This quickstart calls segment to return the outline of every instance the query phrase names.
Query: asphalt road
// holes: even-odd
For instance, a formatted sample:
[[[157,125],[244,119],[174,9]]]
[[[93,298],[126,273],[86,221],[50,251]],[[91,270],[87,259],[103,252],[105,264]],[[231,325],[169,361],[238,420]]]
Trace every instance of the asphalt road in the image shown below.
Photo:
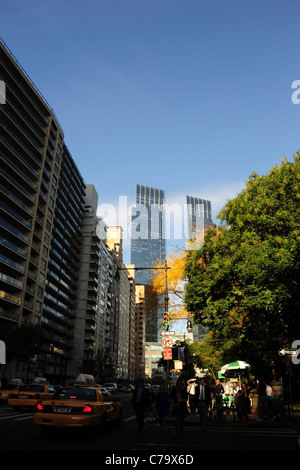
[[[61,431],[49,436],[43,435],[33,422],[33,414],[30,410],[14,412],[8,405],[0,405],[0,444],[1,456],[6,451],[12,456],[14,451],[30,451],[33,456],[32,451],[47,451],[47,456],[56,451],[68,451],[75,454],[79,452],[96,451],[106,464],[117,463],[108,459],[127,458],[136,455],[146,455],[144,464],[149,463],[148,459],[152,456],[151,464],[155,465],[160,464],[176,465],[187,464],[191,466],[202,459],[206,452],[215,459],[223,456],[226,451],[236,451],[248,451],[252,454],[258,451],[270,451],[274,454],[280,452],[287,456],[293,451],[299,452],[299,433],[297,428],[282,423],[257,423],[253,422],[245,429],[241,429],[239,423],[227,422],[220,425],[210,422],[207,432],[202,432],[198,423],[197,419],[186,419],[183,439],[176,439],[175,430],[173,422],[169,420],[165,433],[161,432],[158,421],[146,422],[143,434],[137,431],[135,418],[131,404],[131,394],[121,394],[124,411],[123,416],[123,424],[118,427],[114,426],[106,429],[104,433],[95,432],[91,433]],[[170,460],[158,462],[161,455]],[[190,462],[183,460],[190,458]],[[134,461],[130,465],[134,467]]]

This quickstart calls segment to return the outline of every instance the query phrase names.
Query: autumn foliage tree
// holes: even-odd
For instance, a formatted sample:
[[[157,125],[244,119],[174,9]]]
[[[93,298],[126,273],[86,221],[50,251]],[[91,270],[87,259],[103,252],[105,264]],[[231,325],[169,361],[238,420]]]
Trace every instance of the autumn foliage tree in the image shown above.
[[[228,359],[244,359],[258,369],[268,367],[270,363],[278,358],[278,349],[286,346],[290,347],[293,341],[300,338],[299,318],[300,296],[299,285],[300,271],[300,155],[298,152],[290,163],[285,158],[279,166],[275,166],[267,175],[261,177],[253,172],[246,184],[246,188],[234,199],[228,202],[218,216],[221,222],[219,227],[207,231],[203,247],[196,251],[190,251],[186,257],[185,272],[187,279],[185,294],[186,307],[194,314],[196,321],[204,323],[212,333],[216,343],[229,345],[226,351]]]
[[[172,252],[169,256],[167,262],[168,269],[167,272],[168,307],[171,320],[186,318],[190,316],[185,307],[184,295],[185,273],[185,264],[186,252],[177,251],[179,252]],[[158,267],[158,268],[155,272],[151,280],[151,284],[155,293],[160,293],[163,302],[163,297],[166,287],[166,279],[164,266]]]

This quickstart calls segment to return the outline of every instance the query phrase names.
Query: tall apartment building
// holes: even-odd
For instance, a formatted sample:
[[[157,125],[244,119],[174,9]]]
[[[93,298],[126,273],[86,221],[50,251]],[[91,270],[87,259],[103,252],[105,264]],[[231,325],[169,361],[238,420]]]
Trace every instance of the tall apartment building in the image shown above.
[[[135,329],[136,321],[136,292],[135,273],[133,265],[126,265],[127,270],[128,274],[128,278],[130,283],[130,296],[129,319],[129,343],[128,376],[128,381],[134,381],[136,377],[135,374],[135,364],[136,360],[135,357],[136,333]]]
[[[98,271],[101,264],[102,253],[104,241],[99,239],[97,235],[97,228],[98,220],[96,215],[97,203],[97,193],[92,185],[87,185],[86,188],[84,213],[83,214],[81,235],[82,236],[80,253],[76,301],[74,331],[73,352],[68,369],[70,376],[77,376],[79,364],[84,364],[84,361],[94,358],[100,345],[103,346],[103,332],[104,320],[101,314],[103,309],[100,305],[99,288],[99,276]]]
[[[162,342],[145,342],[145,376],[147,377],[155,383],[160,382],[164,379],[166,374],[164,367],[160,367],[160,362],[163,357],[163,349]]]
[[[76,369],[78,372],[78,365],[96,357],[98,351],[107,351],[113,363],[120,378],[128,379],[129,343],[129,325],[130,283],[127,270],[123,268],[121,263],[122,255],[119,251],[119,242],[117,252],[109,239],[104,238],[104,233],[111,234],[112,232],[96,214],[98,205],[98,195],[93,185],[86,185],[85,207],[82,228],[82,239],[80,255],[77,303],[75,312],[74,347],[71,363],[72,375],[76,375]]]
[[[49,343],[40,355],[36,367],[36,372],[45,375],[51,380],[61,383],[67,376],[67,364],[72,354],[79,253],[80,249],[80,229],[83,212],[85,186],[82,178],[65,144],[63,131],[53,111],[4,43],[0,40],[0,79],[5,83],[6,99],[5,103],[0,105],[0,170],[1,174],[0,191],[1,201],[0,224],[0,321],[13,322],[20,325],[26,322],[42,325],[47,331],[49,336]],[[24,372],[20,369],[17,374],[21,377]]]
[[[120,245],[107,246],[103,224],[96,216],[97,196],[92,185],[86,185],[65,143],[63,130],[54,112],[4,43],[0,39],[0,81],[5,84],[5,102],[0,101],[0,328],[3,323],[21,325],[27,322],[39,325],[47,332],[49,341],[38,355],[34,370],[29,376],[29,380],[36,374],[47,377],[52,383],[63,383],[73,380],[83,359],[101,348],[108,348],[121,378],[133,380],[135,372],[133,365],[135,349],[135,281],[123,267]],[[18,364],[18,377],[26,379],[27,373],[25,364]],[[115,275],[120,267],[120,279]]]
[[[131,249],[131,263],[138,267],[151,267],[161,263],[164,264],[166,256],[165,221],[165,212],[164,208],[165,200],[165,195],[163,190],[137,184],[136,187],[136,207],[132,216]],[[152,271],[142,270],[136,272],[136,283],[141,284],[146,284],[153,275]]]
[[[108,248],[118,261],[115,278],[119,282],[117,287],[119,302],[118,338],[117,373],[117,378],[121,380],[134,380],[135,376],[135,295],[134,266],[130,265],[126,266],[123,263],[123,251],[122,244],[123,234],[121,226],[108,226],[106,231],[107,235],[106,243]]]
[[[111,251],[115,251],[116,255],[121,263],[123,262],[123,234],[122,227],[120,226],[107,226],[107,239],[106,237],[108,247]]]
[[[75,313],[76,309],[81,243],[81,228],[84,206],[85,185],[78,169],[66,146],[63,145],[60,170],[57,185],[57,194],[54,205],[50,201],[50,207],[47,213],[47,219],[45,223],[46,230],[43,241],[42,254],[42,264],[48,261],[47,270],[45,274],[45,290],[42,311],[42,325],[48,332],[50,339],[50,343],[44,352],[43,358],[40,354],[40,373],[52,380],[61,383],[69,376],[68,365],[73,355],[74,343],[74,332],[76,317]],[[54,188],[53,184],[49,189],[51,195]]]

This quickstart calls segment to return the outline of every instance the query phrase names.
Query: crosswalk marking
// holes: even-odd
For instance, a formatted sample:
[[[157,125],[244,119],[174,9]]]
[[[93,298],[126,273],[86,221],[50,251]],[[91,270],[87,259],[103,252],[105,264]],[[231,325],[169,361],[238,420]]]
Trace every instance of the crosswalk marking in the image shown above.
[[[15,421],[19,421],[33,418],[34,414],[32,413],[30,414],[26,415],[28,416],[23,416],[15,419]]]
[[[9,419],[17,421],[26,420],[24,419],[29,419],[33,418],[34,414],[34,412],[27,413],[23,412],[25,411],[13,412],[11,408],[7,407],[3,409],[0,409],[0,420],[5,420]]]

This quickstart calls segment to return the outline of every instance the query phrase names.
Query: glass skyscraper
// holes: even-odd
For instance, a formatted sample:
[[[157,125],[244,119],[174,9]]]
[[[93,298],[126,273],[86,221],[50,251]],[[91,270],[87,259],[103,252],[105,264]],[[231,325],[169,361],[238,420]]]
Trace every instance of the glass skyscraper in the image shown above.
[[[131,242],[131,263],[137,267],[150,267],[160,264],[164,264],[166,256],[165,221],[165,214],[164,210],[165,198],[165,194],[163,190],[138,184],[136,185],[136,205],[132,213]],[[153,275],[153,271],[149,270],[137,270],[136,275],[136,283],[141,284],[146,284]]]
[[[188,232],[188,239],[193,240],[197,234],[201,233],[204,229],[213,225],[212,210],[211,201],[186,195],[187,212]]]

